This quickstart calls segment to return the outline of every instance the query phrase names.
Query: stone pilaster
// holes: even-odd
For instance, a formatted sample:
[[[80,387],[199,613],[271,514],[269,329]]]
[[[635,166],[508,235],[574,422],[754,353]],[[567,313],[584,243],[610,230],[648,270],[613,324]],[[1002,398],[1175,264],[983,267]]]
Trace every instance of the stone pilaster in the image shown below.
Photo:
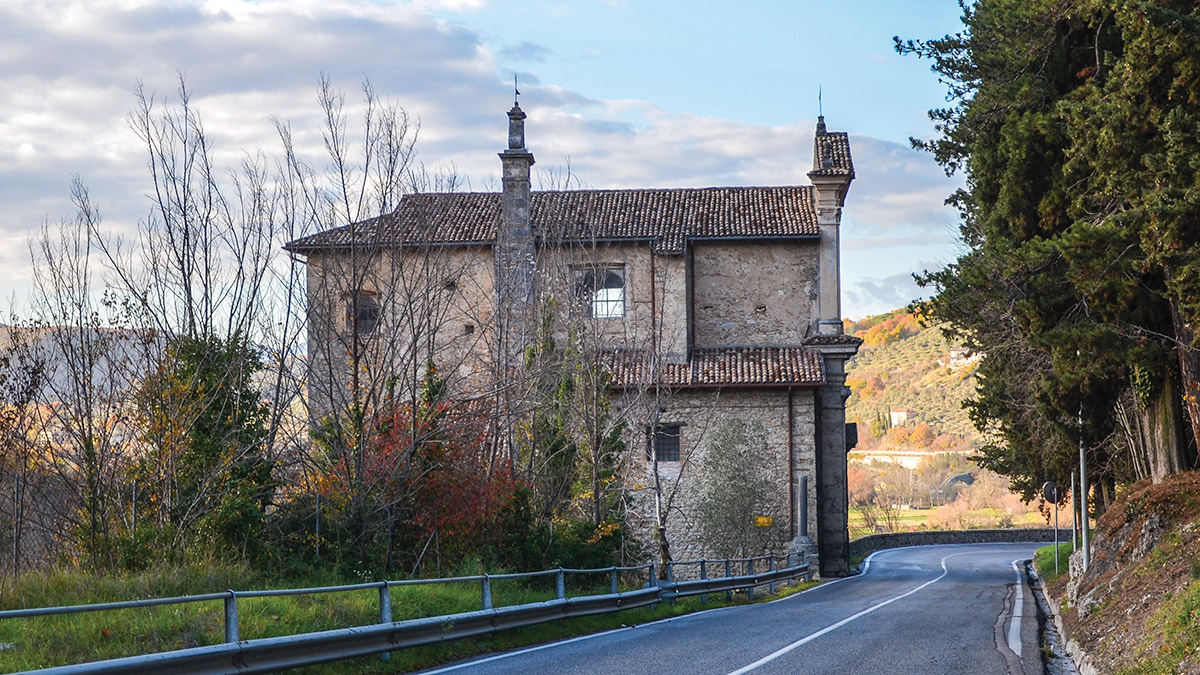
[[[845,385],[845,364],[856,352],[861,341],[854,337],[840,336],[811,342],[812,348],[823,353],[826,385],[816,391],[817,446],[816,450],[817,498],[817,540],[819,549],[820,573],[824,578],[849,575],[847,452],[845,402],[851,392]]]
[[[526,115],[517,104],[509,112],[508,148],[499,154],[503,167],[502,186],[501,217],[494,248],[497,308],[505,320],[508,337],[515,350],[523,349],[528,330],[524,320],[533,308],[535,260],[534,243],[531,227],[531,188],[530,171],[535,156],[525,148],[524,122]]]
[[[826,130],[824,119],[819,117],[814,142],[814,165],[809,177],[812,182],[820,237],[819,250],[819,311],[817,325],[817,335],[840,335],[842,331],[842,315],[840,303],[840,226],[841,212],[849,186],[854,176],[852,168],[848,166],[836,166],[832,141],[844,142],[845,134],[829,134]],[[849,150],[846,144],[843,161],[849,162]]]

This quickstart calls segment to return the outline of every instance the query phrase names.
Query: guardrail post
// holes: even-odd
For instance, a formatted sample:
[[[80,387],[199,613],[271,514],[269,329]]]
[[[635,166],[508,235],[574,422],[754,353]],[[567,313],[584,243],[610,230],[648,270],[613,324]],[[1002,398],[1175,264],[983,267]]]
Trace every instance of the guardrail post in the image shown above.
[[[725,572],[725,578],[731,578],[732,576],[731,560],[727,558],[724,562]],[[727,600],[732,602],[733,596],[733,591],[731,590],[726,592]]]
[[[489,575],[485,573],[482,578],[481,582],[482,602],[482,609],[488,610],[493,608],[493,603],[492,592]]]
[[[668,562],[666,571],[667,575],[667,583],[673,583],[675,579],[674,578],[673,570],[674,566],[674,562]]]
[[[748,558],[746,561],[747,575],[753,577],[755,574],[753,558]],[[755,588],[753,580],[747,590],[748,600],[753,601]]]
[[[707,579],[707,572],[706,559],[700,559],[700,577],[703,581]],[[707,594],[703,592],[700,596],[700,600],[702,604],[706,604],[707,598]]]
[[[565,575],[563,570],[560,566],[556,572],[555,582],[556,588],[556,597],[559,599],[565,599]]]
[[[390,588],[387,580],[380,582],[379,593],[380,623],[385,624],[392,623],[392,613],[390,592]],[[382,652],[379,657],[385,661],[390,661],[390,652]]]
[[[775,562],[775,558],[773,554],[769,559],[769,564],[768,571],[772,573],[776,570]],[[769,584],[769,594],[774,596],[776,589],[776,585],[772,576],[772,580]]]
[[[381,624],[392,622],[392,612],[391,605],[390,588],[387,580],[380,582],[379,594],[380,620]]]
[[[225,641],[228,643],[237,643],[240,639],[239,629],[238,612],[236,597],[236,592],[232,590],[227,590],[228,595],[224,599],[225,621]]]
[[[610,572],[610,590],[611,594],[617,594],[619,590],[618,587],[618,573],[615,567]]]

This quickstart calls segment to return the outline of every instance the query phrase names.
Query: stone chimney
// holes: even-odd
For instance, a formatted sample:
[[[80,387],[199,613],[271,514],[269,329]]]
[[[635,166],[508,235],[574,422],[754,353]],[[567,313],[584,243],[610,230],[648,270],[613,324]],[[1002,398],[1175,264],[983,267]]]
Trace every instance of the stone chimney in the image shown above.
[[[533,238],[531,228],[531,193],[530,170],[535,158],[525,147],[524,122],[526,115],[515,101],[509,113],[508,148],[499,154],[503,168],[501,210],[501,217],[494,250],[498,309],[517,322],[532,308],[535,265]],[[523,333],[522,326],[514,325],[514,337]]]
[[[813,185],[820,237],[819,260],[819,311],[817,327],[818,335],[839,335],[843,332],[840,302],[840,243],[839,236],[841,212],[850,183],[855,178],[847,134],[843,132],[827,132],[823,116],[819,116],[815,131],[813,169],[808,174]]]

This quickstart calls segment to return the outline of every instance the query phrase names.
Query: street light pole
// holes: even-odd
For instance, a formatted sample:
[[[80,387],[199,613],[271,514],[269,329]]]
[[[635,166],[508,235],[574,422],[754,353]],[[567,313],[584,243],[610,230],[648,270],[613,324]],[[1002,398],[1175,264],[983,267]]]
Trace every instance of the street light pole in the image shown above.
[[[1073,470],[1071,477],[1070,492],[1072,496],[1072,551],[1075,552],[1078,546],[1076,536],[1078,525],[1078,493],[1076,489],[1076,476]]]
[[[1086,465],[1086,455],[1083,434],[1082,399],[1079,405],[1079,449],[1080,471],[1080,516],[1084,565],[1084,571],[1088,570],[1090,566],[1090,553],[1089,540]]]

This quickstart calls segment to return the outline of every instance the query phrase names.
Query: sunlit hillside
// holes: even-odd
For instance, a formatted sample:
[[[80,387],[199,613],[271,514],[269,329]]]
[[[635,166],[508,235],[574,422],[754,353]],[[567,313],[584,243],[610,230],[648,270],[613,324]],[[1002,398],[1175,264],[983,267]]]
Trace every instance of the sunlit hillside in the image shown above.
[[[962,406],[962,401],[972,395],[975,385],[975,363],[969,356],[946,340],[938,328],[921,326],[917,318],[904,309],[846,324],[846,331],[865,340],[859,354],[849,362],[847,383],[852,390],[847,412],[848,420],[859,423],[860,450],[882,442],[891,445],[907,445],[919,450],[959,449],[976,445],[979,437]],[[910,420],[889,420],[889,411],[907,409]],[[895,427],[905,427],[909,433],[903,434],[898,428],[888,434]]]

